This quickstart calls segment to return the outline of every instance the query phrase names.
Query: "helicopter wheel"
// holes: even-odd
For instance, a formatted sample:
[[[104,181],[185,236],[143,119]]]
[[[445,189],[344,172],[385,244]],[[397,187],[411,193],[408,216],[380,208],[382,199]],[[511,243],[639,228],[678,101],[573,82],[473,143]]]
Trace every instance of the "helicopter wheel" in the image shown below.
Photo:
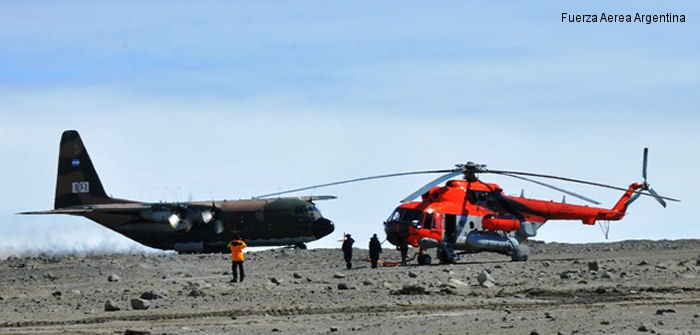
[[[430,265],[431,263],[431,256],[427,254],[419,254],[418,257],[418,264],[421,265]]]
[[[527,261],[529,257],[529,249],[530,248],[525,245],[519,245],[518,247],[514,249],[511,255],[512,261]]]

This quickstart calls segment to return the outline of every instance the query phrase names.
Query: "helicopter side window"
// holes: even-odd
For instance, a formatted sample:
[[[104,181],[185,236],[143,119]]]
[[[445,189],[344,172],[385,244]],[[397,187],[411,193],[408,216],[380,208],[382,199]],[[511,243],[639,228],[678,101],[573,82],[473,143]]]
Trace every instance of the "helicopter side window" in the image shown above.
[[[421,224],[423,220],[423,212],[418,210],[406,210],[402,215],[400,221],[404,222],[408,222],[415,226],[419,229],[421,228]]]
[[[433,223],[433,213],[431,213],[425,216],[425,220],[423,226],[426,229],[430,229],[434,228]]]

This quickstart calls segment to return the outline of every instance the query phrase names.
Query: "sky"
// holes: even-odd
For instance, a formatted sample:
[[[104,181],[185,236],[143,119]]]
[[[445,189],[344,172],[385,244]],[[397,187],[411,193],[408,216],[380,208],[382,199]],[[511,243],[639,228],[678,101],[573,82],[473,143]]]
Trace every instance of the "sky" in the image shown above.
[[[18,216],[17,212],[52,208],[60,134],[67,129],[79,130],[107,192],[116,197],[146,201],[175,201],[242,198],[336,180],[403,171],[451,168],[454,164],[475,161],[494,168],[553,174],[622,186],[641,180],[642,148],[650,147],[649,182],[657,192],[683,200],[663,208],[650,198],[639,198],[622,221],[612,222],[609,240],[700,238],[696,213],[700,205],[693,191],[700,186],[699,169],[700,9],[696,2],[672,1],[565,2],[361,1],[306,2],[226,1],[178,2],[0,1],[0,155],[1,184],[0,201],[0,255],[48,252],[150,251],[146,248],[85,218],[66,216]],[[436,176],[418,176],[381,180],[308,191],[299,194],[336,195],[338,199],[317,203],[323,214],[335,223],[337,232],[308,246],[320,248],[338,247],[342,232],[351,232],[362,248],[373,232],[383,236],[382,224],[401,199]],[[600,229],[573,221],[551,221],[539,231],[536,239],[552,242],[606,242]],[[562,14],[684,14],[686,23],[562,23]],[[481,179],[499,184],[507,193],[560,202],[561,193],[497,175]],[[556,184],[613,206],[621,193],[583,185]]]

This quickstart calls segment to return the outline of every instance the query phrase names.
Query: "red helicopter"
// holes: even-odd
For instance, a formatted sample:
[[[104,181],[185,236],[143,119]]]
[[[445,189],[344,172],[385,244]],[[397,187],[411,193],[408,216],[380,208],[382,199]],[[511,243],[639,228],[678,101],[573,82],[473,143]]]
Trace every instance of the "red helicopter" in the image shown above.
[[[643,183],[634,183],[624,188],[582,180],[535,173],[487,169],[485,165],[469,162],[448,170],[436,170],[405,172],[352,179],[268,194],[260,197],[266,197],[309,189],[374,179],[410,175],[440,173],[444,174],[406,197],[383,224],[388,242],[398,247],[419,247],[418,264],[425,265],[431,263],[431,256],[423,251],[433,248],[437,248],[437,256],[441,263],[455,262],[461,254],[487,251],[510,255],[513,261],[527,261],[530,249],[523,243],[527,238],[536,236],[538,229],[549,220],[581,220],[584,224],[592,225],[599,221],[615,221],[623,218],[629,205],[641,195],[653,196],[662,206],[666,207],[666,200],[679,202],[679,200],[659,195],[647,182],[647,165],[648,149],[644,147],[642,171]],[[518,196],[506,196],[499,185],[480,181],[477,174],[496,174],[516,178],[547,187],[595,204],[601,203],[584,196],[526,177],[536,177],[554,179],[620,190],[625,192],[611,209],[524,198],[522,194]],[[449,180],[461,175],[463,180]],[[411,201],[420,195],[421,201]],[[435,186],[447,181],[443,187]]]

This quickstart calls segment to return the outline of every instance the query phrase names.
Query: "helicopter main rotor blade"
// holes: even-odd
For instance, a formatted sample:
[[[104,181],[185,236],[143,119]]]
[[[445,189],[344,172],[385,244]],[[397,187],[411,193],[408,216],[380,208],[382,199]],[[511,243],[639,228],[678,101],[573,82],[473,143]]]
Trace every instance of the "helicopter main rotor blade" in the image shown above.
[[[276,192],[254,197],[253,198],[257,199],[264,198],[300,191],[323,187],[331,186],[362,181],[384,178],[403,176],[410,175],[424,174],[441,173],[451,172],[455,171],[451,169],[449,170],[433,170],[417,171],[397,173],[387,174],[344,180],[311,186],[300,188]]]
[[[517,171],[495,170],[486,170],[479,173],[507,174],[520,175],[538,177],[545,178],[554,179],[577,183],[601,187],[617,190],[623,191],[627,191],[629,189],[620,187],[599,183],[576,179],[556,176],[552,175],[540,174],[525,172]],[[672,198],[659,195],[659,198],[667,200],[676,202],[680,202],[680,200]],[[640,192],[640,194],[653,197],[655,195],[648,193]]]
[[[527,181],[543,186],[553,189],[558,191],[578,198],[583,200],[597,205],[602,204],[597,201],[592,199],[567,190],[556,187],[542,182],[527,178],[507,173],[500,173],[500,174],[511,177]]]
[[[411,201],[426,192],[434,186],[452,178],[461,175],[463,172],[460,170],[454,171],[439,177],[425,185],[401,200],[401,202],[406,202]]]

